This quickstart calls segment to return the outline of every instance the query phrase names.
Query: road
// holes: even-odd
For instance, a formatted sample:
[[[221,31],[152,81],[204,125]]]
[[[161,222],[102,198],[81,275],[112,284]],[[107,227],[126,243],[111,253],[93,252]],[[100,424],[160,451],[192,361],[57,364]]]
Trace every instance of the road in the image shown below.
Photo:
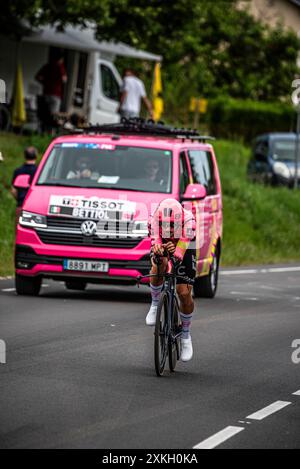
[[[6,363],[0,363],[0,448],[141,448],[146,449],[157,448],[300,448],[300,362],[300,350],[291,347],[294,340],[300,338],[300,266],[292,265],[225,270],[221,272],[218,294],[214,300],[197,299],[192,329],[194,359],[188,363],[179,363],[175,374],[166,373],[161,379],[155,376],[153,361],[153,329],[145,326],[144,321],[149,302],[149,288],[91,286],[84,292],[67,292],[62,284],[46,281],[39,298],[16,296],[12,279],[0,281],[0,339],[4,340],[7,348]]]

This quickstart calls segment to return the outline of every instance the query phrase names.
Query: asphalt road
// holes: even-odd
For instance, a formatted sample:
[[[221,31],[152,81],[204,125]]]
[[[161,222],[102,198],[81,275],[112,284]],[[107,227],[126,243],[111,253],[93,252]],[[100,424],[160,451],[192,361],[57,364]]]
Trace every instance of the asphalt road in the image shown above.
[[[67,292],[62,284],[46,281],[39,298],[17,296],[13,288],[13,280],[0,280],[0,338],[7,342],[6,364],[0,364],[0,448],[170,448],[190,449],[194,447],[241,448],[300,448],[300,391],[300,365],[292,362],[292,352],[295,362],[300,361],[300,353],[292,345],[293,341],[300,338],[300,267],[293,265],[290,270],[270,270],[266,267],[222,271],[218,294],[214,300],[197,300],[192,329],[194,359],[188,363],[179,363],[174,375],[167,372],[163,378],[156,378],[153,361],[153,329],[145,326],[144,322],[149,302],[148,288],[91,286],[84,292]]]

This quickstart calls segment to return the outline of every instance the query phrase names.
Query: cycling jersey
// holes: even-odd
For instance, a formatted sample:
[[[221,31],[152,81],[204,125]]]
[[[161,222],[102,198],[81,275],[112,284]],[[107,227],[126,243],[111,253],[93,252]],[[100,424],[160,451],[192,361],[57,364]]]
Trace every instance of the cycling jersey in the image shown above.
[[[174,222],[165,222],[161,220],[160,215],[159,207],[158,207],[149,221],[149,235],[151,239],[151,245],[161,245],[171,241],[176,245],[174,256],[175,257],[181,260],[183,259],[191,241],[195,239],[195,219],[191,211],[186,210],[182,207],[180,218],[179,216],[175,218]]]

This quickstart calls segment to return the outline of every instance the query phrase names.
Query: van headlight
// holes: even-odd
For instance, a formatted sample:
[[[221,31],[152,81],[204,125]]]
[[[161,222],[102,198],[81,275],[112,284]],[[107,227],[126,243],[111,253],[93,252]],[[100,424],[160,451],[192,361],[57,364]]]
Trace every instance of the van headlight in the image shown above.
[[[147,237],[148,235],[148,221],[135,221],[133,225],[132,232],[132,234],[141,235],[139,236]]]
[[[47,223],[46,216],[41,215],[29,212],[23,210],[19,219],[20,226],[24,226],[32,228],[47,228]]]
[[[291,177],[291,173],[288,167],[285,163],[279,162],[275,162],[273,169],[275,174],[282,177],[286,179],[288,179]]]

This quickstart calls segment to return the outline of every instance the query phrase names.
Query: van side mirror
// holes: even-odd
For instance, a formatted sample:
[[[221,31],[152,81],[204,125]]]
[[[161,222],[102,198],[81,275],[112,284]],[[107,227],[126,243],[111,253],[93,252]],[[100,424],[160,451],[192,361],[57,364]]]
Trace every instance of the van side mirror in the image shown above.
[[[18,189],[28,189],[30,185],[30,175],[26,174],[22,174],[17,176],[13,183],[13,186]]]
[[[182,196],[183,201],[184,200],[196,200],[203,199],[206,197],[207,193],[206,188],[201,184],[188,184],[188,185],[185,192]]]

